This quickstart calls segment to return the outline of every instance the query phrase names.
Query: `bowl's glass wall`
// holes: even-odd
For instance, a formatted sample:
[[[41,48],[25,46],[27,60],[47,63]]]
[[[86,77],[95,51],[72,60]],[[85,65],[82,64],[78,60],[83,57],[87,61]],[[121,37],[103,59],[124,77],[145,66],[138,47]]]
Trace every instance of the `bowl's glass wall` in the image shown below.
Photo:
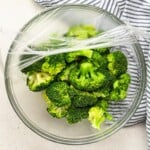
[[[112,114],[113,114],[114,118],[113,122],[104,124],[100,131],[93,129],[90,124],[86,120],[74,125],[68,125],[64,119],[59,120],[51,117],[46,110],[46,105],[43,100],[40,92],[30,92],[26,84],[25,78],[17,66],[19,59],[19,55],[15,55],[9,54],[7,58],[5,74],[6,78],[6,86],[8,95],[11,103],[18,115],[23,121],[27,126],[40,135],[50,140],[62,143],[71,144],[83,144],[93,142],[104,138],[110,135],[116,131],[125,124],[125,122],[129,119],[136,109],[141,99],[144,90],[145,82],[145,71],[143,55],[140,48],[136,45],[128,45],[130,46],[123,47],[122,50],[128,58],[129,66],[128,71],[131,75],[131,83],[126,100],[119,102],[125,106],[121,109],[118,108],[118,104],[112,103],[109,109]],[[106,31],[107,30],[115,27],[123,23],[118,20],[118,19],[112,16],[108,13],[104,11],[94,7],[84,6],[75,6],[65,6],[47,10],[36,17],[32,20],[23,28],[14,41],[10,49],[11,52],[16,51],[19,53],[25,49],[26,45],[35,43],[43,41],[55,33],[59,34],[61,35],[67,31],[70,26],[78,24],[93,24],[98,29]]]

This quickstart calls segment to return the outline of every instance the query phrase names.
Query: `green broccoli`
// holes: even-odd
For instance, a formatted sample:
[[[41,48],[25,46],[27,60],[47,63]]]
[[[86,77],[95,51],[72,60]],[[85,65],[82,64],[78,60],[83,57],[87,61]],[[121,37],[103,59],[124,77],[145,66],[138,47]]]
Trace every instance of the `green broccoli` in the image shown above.
[[[84,60],[88,60],[87,59],[91,61],[94,65],[100,68],[105,68],[106,70],[108,63],[108,62],[105,56],[102,56],[99,52],[92,50],[88,49],[90,50],[82,50],[74,52],[67,53],[65,56],[66,61],[69,63],[74,62],[74,61],[79,63]]]
[[[27,85],[31,91],[43,91],[43,98],[47,105],[47,110],[50,115],[59,119],[65,117],[70,125],[81,121],[86,118],[91,124],[94,128],[99,129],[104,121],[108,120],[112,121],[113,117],[108,110],[110,101],[117,102],[124,99],[127,95],[127,91],[130,83],[131,82],[131,78],[127,71],[128,64],[126,56],[124,53],[118,50],[112,52],[110,48],[97,48],[93,49],[83,49],[73,52],[60,54],[56,55],[46,56],[40,60],[21,70],[27,77]],[[78,25],[70,28],[63,38],[58,39],[54,37],[54,38],[38,44],[29,46],[31,48],[36,51],[46,51],[49,49],[53,49],[62,47],[69,46],[67,42],[64,42],[65,38],[73,38],[81,40],[97,36],[102,31],[97,31],[95,27],[91,25]],[[27,62],[28,58],[34,59],[35,55],[22,55],[20,58],[20,65],[23,65],[23,63]]]
[[[105,98],[109,97],[110,92],[110,88],[107,86],[108,87],[103,86],[105,87],[100,88],[97,90],[92,92],[95,97],[101,98]]]
[[[97,106],[101,108],[106,112],[108,108],[109,104],[108,105],[108,100],[107,100],[103,98],[99,100],[98,100],[95,106]]]
[[[61,71],[57,76],[56,79],[59,81],[64,81],[69,82],[69,75],[71,70],[77,66],[77,64],[75,63],[70,63],[72,64],[68,64],[66,68]]]
[[[70,97],[72,102],[72,106],[77,107],[83,107],[90,106],[94,105],[97,101],[97,98],[90,93],[83,91],[78,90],[73,87],[70,87],[69,92]]]
[[[116,79],[116,78],[109,70],[105,69],[99,69],[98,71],[102,72],[105,76],[107,80],[106,79],[105,84],[100,88],[105,88],[103,89],[107,88],[111,88],[113,83]]]
[[[119,80],[116,80],[113,84],[113,89],[110,93],[110,99],[116,101],[122,100],[122,99],[126,98],[127,94],[127,90],[130,83],[131,78],[129,74],[127,73],[123,74],[117,79]]]
[[[68,105],[69,106],[71,105],[71,101],[68,93],[69,87],[66,82],[54,82],[50,84],[48,88],[47,86],[46,93],[46,94],[51,101],[57,106],[59,107]]]
[[[75,37],[79,39],[86,39],[90,37],[96,36],[98,33],[95,27],[91,25],[77,25],[79,26],[74,26],[69,29],[69,30],[65,35],[65,36],[70,37]]]
[[[108,101],[107,99],[101,99],[97,102],[96,106],[98,106],[104,110],[105,111],[105,115],[104,113],[106,119],[110,121],[114,120],[113,119],[113,116],[109,113],[107,109],[108,109],[109,106]]]
[[[110,48],[95,48],[94,50],[98,51],[100,54],[105,56],[106,55],[110,53]]]
[[[96,105],[103,109],[105,111],[104,116],[105,114],[105,119],[111,121],[113,120],[113,116],[108,112],[108,106],[109,108],[108,100],[106,99],[102,99],[98,101]]]
[[[99,33],[101,32],[99,31],[97,31],[95,27],[92,25],[82,25],[81,27],[88,32],[88,39],[90,37],[94,37],[95,36]]]
[[[74,52],[67,53],[65,54],[65,58],[68,63],[70,63],[74,61],[78,62],[84,59],[85,58],[91,58],[93,53],[93,51],[89,49],[90,50],[82,50]]]
[[[47,105],[47,110],[50,115],[57,118],[62,118],[66,116],[67,115],[67,111],[69,107],[68,105],[59,107],[55,105],[56,104],[52,102],[49,98],[46,93],[46,91],[44,91],[42,95],[43,95],[43,99],[44,99]]]
[[[108,102],[104,99],[100,100],[99,100],[96,105],[90,108],[88,114],[89,114],[88,118],[89,122],[93,125],[91,126],[99,130],[101,126],[101,124],[106,120],[110,120],[110,122],[113,118],[112,115],[107,112],[108,106]]]
[[[27,75],[27,84],[30,90],[33,91],[41,91],[48,87],[51,81],[52,82],[54,80],[53,76],[52,76],[48,73],[41,72],[37,72],[31,71],[32,72],[28,72]]]
[[[102,74],[104,73],[97,70],[95,70],[95,68],[93,64],[89,62],[84,62],[80,64],[79,69],[77,66],[76,68],[71,70],[69,77],[69,79],[72,85],[76,88],[80,90],[91,91],[93,91],[101,87],[107,82],[107,79],[105,75],[106,74]]]
[[[97,67],[101,69],[107,69],[108,62],[106,58],[107,57],[102,55],[98,52],[93,50],[93,53],[91,57],[90,58],[92,59],[90,59],[93,64]]]
[[[62,54],[57,55],[49,56],[45,57],[45,61],[42,66],[42,70],[43,72],[47,72],[51,75],[54,76],[61,72],[66,66],[65,60],[64,59],[64,55]]]
[[[91,107],[89,110],[88,115],[89,113],[88,119],[90,123],[91,123],[93,128],[95,128],[99,130],[101,125],[105,120],[106,119],[104,113],[105,115],[105,111],[101,108],[97,106],[93,106],[95,107]]]
[[[115,89],[111,91],[110,94],[110,100],[115,101],[119,101],[124,99],[125,97],[126,99],[127,94],[128,93],[124,90]]]
[[[87,107],[80,108],[70,107],[68,110],[66,117],[67,121],[69,124],[73,124],[79,122],[84,119],[88,118],[88,114],[89,108]]]
[[[118,88],[126,91],[127,90],[130,83],[131,79],[130,75],[127,73],[123,74],[117,79],[119,80],[116,80],[113,84],[113,88],[116,89]]]
[[[40,72],[41,71],[41,67],[44,62],[44,59],[42,59],[40,60],[35,62],[27,67],[26,67],[20,71],[26,74],[31,71]],[[31,59],[35,60],[33,59],[37,56],[35,55],[21,55],[20,58],[20,64],[19,65],[25,64],[23,63],[29,59],[31,60]]]
[[[114,75],[118,76],[124,73],[126,73],[127,69],[127,64],[128,66],[127,61],[127,59],[125,55],[120,51],[115,51],[107,55],[107,59],[109,63],[108,64],[108,68]]]
[[[101,108],[105,111],[104,115],[105,115],[106,120],[112,121],[113,120],[113,116],[109,113],[107,109],[108,109],[109,106],[108,101],[107,99],[101,99],[97,102],[96,106],[97,106]]]

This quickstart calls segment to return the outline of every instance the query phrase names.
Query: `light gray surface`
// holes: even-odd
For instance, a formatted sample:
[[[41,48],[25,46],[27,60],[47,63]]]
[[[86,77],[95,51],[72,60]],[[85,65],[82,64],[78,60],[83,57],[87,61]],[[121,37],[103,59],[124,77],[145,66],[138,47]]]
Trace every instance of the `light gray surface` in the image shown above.
[[[23,124],[18,118],[9,103],[5,90],[4,84],[4,80],[1,71],[0,74],[0,150],[7,150],[11,149],[12,150],[47,150],[51,149],[56,150],[77,150],[75,149],[84,150],[98,150],[96,149],[105,150],[146,150],[147,145],[146,144],[146,138],[145,123],[134,126],[122,129],[118,132],[109,138],[103,141],[98,142],[93,144],[81,146],[68,146],[54,143],[46,140],[40,137],[34,133]],[[5,59],[6,53],[9,47],[9,46],[17,32],[26,22],[41,10],[32,0],[7,0],[3,1],[1,0],[0,9],[0,49],[2,52],[3,61]]]

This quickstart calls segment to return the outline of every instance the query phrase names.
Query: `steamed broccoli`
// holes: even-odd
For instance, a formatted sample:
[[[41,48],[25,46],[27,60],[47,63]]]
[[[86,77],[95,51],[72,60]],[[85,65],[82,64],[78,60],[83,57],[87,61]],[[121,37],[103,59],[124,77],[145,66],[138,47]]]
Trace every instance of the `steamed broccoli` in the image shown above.
[[[113,85],[113,88],[116,89],[118,88],[119,89],[125,90],[125,92],[128,88],[129,84],[131,80],[131,78],[129,74],[127,73],[123,74],[118,78],[119,79],[115,81]]]
[[[99,52],[92,50],[88,49],[90,50],[82,50],[74,52],[68,53],[65,55],[65,58],[68,63],[74,62],[74,61],[79,63],[83,61],[83,60],[87,60],[88,59],[96,66],[100,68],[105,68],[106,70],[108,63],[108,62],[105,56],[102,56]]]
[[[88,113],[89,113],[88,119],[92,125],[93,128],[100,129],[100,126],[105,120],[106,119],[104,114],[105,112],[103,109],[97,106],[93,106],[95,107],[91,107]]]
[[[77,64],[75,63],[71,63],[73,64],[68,64],[68,66],[59,73],[56,78],[57,78],[58,81],[64,81],[69,82],[69,75],[71,70],[77,66]]]
[[[76,68],[71,70],[69,77],[69,79],[72,85],[76,88],[82,90],[89,91],[93,91],[104,85],[107,81],[107,79],[105,75],[106,74],[102,74],[104,73],[97,70],[95,70],[95,68],[93,64],[89,62],[84,62],[80,64],[79,69],[77,66]]]
[[[27,77],[27,84],[30,90],[33,91],[41,91],[48,87],[51,81],[52,82],[54,80],[53,76],[52,76],[48,73],[41,72],[37,72],[31,71],[32,72],[28,72]]]
[[[92,59],[90,59],[93,64],[97,67],[101,69],[107,69],[108,62],[106,58],[107,57],[102,55],[98,52],[93,50],[93,53],[91,57],[90,58]]]
[[[47,105],[47,110],[50,115],[57,118],[66,118],[69,124],[73,124],[79,122],[84,119],[88,120],[94,128],[99,129],[104,121],[113,119],[111,114],[109,114],[108,109],[109,105],[109,101],[113,101],[117,102],[123,99],[127,96],[127,92],[130,82],[131,78],[127,71],[127,59],[124,53],[118,50],[113,52],[111,48],[97,48],[93,49],[82,49],[74,52],[59,54],[58,55],[46,56],[42,59],[32,64],[21,71],[27,76],[27,84],[31,91],[43,91],[43,97]],[[101,32],[91,25],[78,25],[70,28],[64,37],[74,38],[82,40],[88,38],[96,36]],[[58,48],[63,46],[68,43],[63,41],[62,39],[58,40],[54,38],[54,40],[49,40],[36,45],[32,45],[29,47],[36,51],[44,51],[53,48]],[[20,59],[20,64],[21,64],[27,61],[29,57],[34,59],[34,55],[23,55]]]
[[[79,50],[81,51],[71,52],[66,54],[65,57],[66,61],[69,63],[74,62],[72,61],[77,61],[78,62],[84,58],[91,58],[93,53],[93,51],[91,50]]]
[[[80,26],[75,26],[71,27],[67,33],[66,32],[65,36],[70,37],[75,37],[79,39],[85,39],[91,37],[96,36],[98,33],[95,27],[90,25],[78,25]]]
[[[105,114],[105,119],[111,121],[113,120],[113,116],[107,111],[108,107],[109,107],[108,100],[104,99],[102,99],[98,101],[96,105],[97,106],[98,106],[104,110],[105,111],[104,116]]]
[[[67,112],[69,106],[67,105],[59,107],[55,105],[55,103],[51,101],[51,98],[50,100],[46,93],[46,91],[43,92],[43,97],[45,101],[47,104],[47,109],[48,113],[54,117],[58,118],[62,118],[66,116]]]
[[[115,51],[107,55],[108,63],[109,61],[108,65],[108,69],[115,75],[118,76],[124,73],[126,73],[127,69],[127,59],[125,55],[120,51]]]
[[[101,108],[106,111],[108,109],[109,103],[108,105],[108,100],[107,100],[104,98],[100,99],[99,99],[95,105],[96,106],[100,107]]]
[[[64,55],[60,54],[58,55],[49,56],[45,57],[45,61],[42,66],[42,70],[43,72],[47,72],[51,75],[54,76],[61,72],[66,66],[65,60],[64,59]]]
[[[70,87],[69,91],[70,99],[71,97],[72,105],[75,107],[83,107],[90,106],[94,105],[97,101],[97,98],[90,93],[83,91],[78,90],[73,87]]]
[[[99,90],[93,91],[93,95],[96,97],[101,98],[105,98],[109,97],[110,92],[110,88],[107,86],[108,87],[104,87],[97,89]]]
[[[27,67],[26,67],[20,71],[26,74],[31,71],[41,72],[39,71],[41,71],[41,67],[44,62],[44,59],[42,59],[40,60],[35,62]],[[18,65],[21,65],[25,62],[29,60],[31,60],[32,57],[33,61],[36,56],[37,55],[35,55],[22,55],[20,58],[20,64]]]
[[[100,71],[104,74],[107,80],[106,80],[104,85],[96,90],[95,90],[92,92],[94,96],[98,97],[99,98],[109,98],[110,92],[112,88],[113,84],[113,83],[115,80],[115,78],[113,74],[107,70],[101,69],[103,70],[98,70]]]
[[[89,114],[88,119],[90,122],[92,126],[93,127],[99,130],[101,126],[102,123],[106,120],[111,120],[113,119],[111,115],[111,113],[110,115],[107,111],[108,106],[108,102],[106,100],[102,99],[103,100],[98,101],[96,105],[90,108],[88,114]]]
[[[127,92],[123,90],[115,89],[111,91],[110,94],[110,100],[117,101],[119,101],[125,98],[126,98],[127,94]]]
[[[46,90],[46,94],[48,97],[55,105],[61,107],[59,106],[64,106],[68,105],[69,106],[71,105],[71,101],[68,93],[69,87],[66,82],[53,82],[53,84],[52,82]]]
[[[80,108],[70,107],[68,110],[66,118],[67,118],[67,122],[70,124],[73,124],[79,122],[84,119],[88,118],[88,114],[89,108],[87,107]]]
[[[113,89],[110,93],[110,99],[116,101],[122,100],[122,99],[126,98],[127,94],[127,90],[130,83],[131,78],[129,74],[127,73],[123,74],[117,79],[119,80],[116,80],[113,84]]]
[[[106,55],[110,53],[110,48],[97,48],[93,50],[99,51],[98,52],[102,55]]]

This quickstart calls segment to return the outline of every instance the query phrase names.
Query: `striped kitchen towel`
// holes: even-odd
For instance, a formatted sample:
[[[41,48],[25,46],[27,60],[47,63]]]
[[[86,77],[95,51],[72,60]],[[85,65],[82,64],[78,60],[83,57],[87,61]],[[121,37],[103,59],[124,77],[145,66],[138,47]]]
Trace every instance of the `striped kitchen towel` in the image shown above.
[[[101,8],[104,9],[113,14],[122,20],[122,21],[127,22],[131,25],[146,31],[150,33],[150,0],[34,0],[38,3],[44,6],[49,7],[58,5],[63,4],[84,4],[93,5]],[[150,39],[144,39],[142,36],[139,40],[139,42],[143,51],[146,63],[147,71],[147,88],[144,93],[143,98],[138,108],[135,113],[125,126],[127,126],[135,124],[142,121],[146,121],[147,130],[149,138],[149,147],[150,145],[150,51]],[[146,117],[146,112],[147,114],[147,120]]]

